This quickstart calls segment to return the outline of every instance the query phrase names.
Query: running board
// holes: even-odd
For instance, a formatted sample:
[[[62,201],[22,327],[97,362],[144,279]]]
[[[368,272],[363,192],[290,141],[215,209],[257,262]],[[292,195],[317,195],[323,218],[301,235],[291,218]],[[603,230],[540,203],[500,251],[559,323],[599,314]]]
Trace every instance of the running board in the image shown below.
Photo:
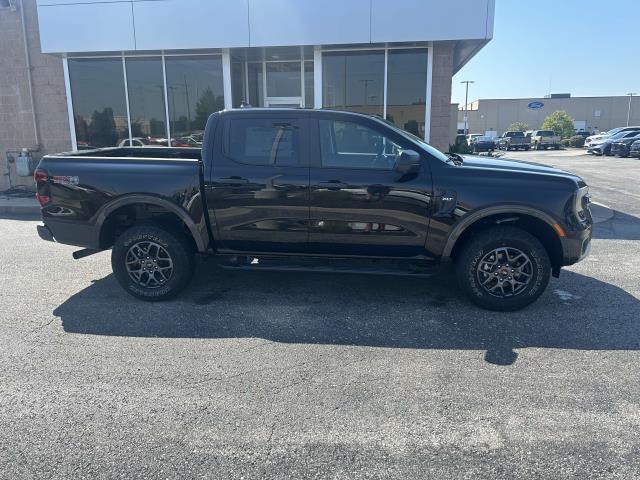
[[[241,256],[238,261],[224,262],[219,262],[218,265],[225,270],[262,271],[321,273],[362,274],[428,278],[438,273],[438,266],[417,265],[413,263],[391,262],[344,261],[336,262],[316,262],[305,260],[298,262],[282,259],[276,259],[270,258],[266,259],[253,257],[243,261]]]

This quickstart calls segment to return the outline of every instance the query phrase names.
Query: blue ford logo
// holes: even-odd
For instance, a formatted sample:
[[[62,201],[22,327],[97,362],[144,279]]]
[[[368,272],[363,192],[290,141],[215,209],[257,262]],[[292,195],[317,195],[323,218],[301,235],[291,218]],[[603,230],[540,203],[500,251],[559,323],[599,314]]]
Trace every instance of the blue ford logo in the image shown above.
[[[540,109],[544,107],[544,103],[542,102],[536,101],[528,103],[528,108],[531,109]]]

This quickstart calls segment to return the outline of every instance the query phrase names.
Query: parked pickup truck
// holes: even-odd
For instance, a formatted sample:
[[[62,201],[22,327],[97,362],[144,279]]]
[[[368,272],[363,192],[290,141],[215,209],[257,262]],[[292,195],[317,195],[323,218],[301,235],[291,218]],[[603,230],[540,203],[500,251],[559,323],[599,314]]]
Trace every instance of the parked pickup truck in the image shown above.
[[[531,141],[530,137],[526,136],[524,132],[518,131],[508,131],[503,133],[499,140],[498,148],[508,151],[513,149],[516,150],[529,150],[531,145]]]
[[[197,257],[208,256],[227,269],[384,273],[417,276],[440,275],[440,264],[453,263],[462,290],[481,307],[504,311],[522,308],[541,296],[552,274],[558,277],[561,267],[581,260],[589,250],[592,228],[586,184],[574,174],[536,164],[442,153],[412,135],[374,117],[347,112],[289,109],[241,109],[215,113],[208,119],[202,150],[190,148],[149,147],[121,147],[44,156],[34,174],[44,223],[37,228],[42,239],[84,247],[73,255],[78,258],[110,248],[112,266],[116,279],[128,293],[142,300],[164,300],[177,294],[189,284]]]
[[[541,150],[551,148],[558,150],[561,145],[561,137],[555,134],[555,132],[551,130],[536,130],[529,133],[528,135],[530,138],[531,147],[537,150]]]

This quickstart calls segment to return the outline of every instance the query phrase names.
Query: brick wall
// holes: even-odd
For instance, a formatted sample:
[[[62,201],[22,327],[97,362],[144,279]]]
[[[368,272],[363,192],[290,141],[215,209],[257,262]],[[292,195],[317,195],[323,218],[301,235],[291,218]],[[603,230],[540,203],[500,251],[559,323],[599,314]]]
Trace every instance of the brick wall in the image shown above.
[[[434,44],[432,90],[431,131],[430,144],[442,151],[448,151],[449,144],[453,143],[453,139],[451,136],[451,117],[452,113],[451,102],[451,95],[453,68],[453,52],[454,47],[452,42],[439,42]]]
[[[14,165],[8,165],[6,152],[26,148],[34,150],[33,155],[36,159],[47,153],[70,150],[71,145],[62,64],[62,60],[58,57],[41,54],[35,0],[23,0],[17,3],[18,8],[14,11],[4,9],[0,11],[0,94],[0,192],[9,187],[9,171],[11,178],[11,185],[32,185],[32,179],[16,177]],[[31,59],[31,68],[34,102],[39,133],[39,145],[36,145],[29,88],[21,22],[20,9],[24,3],[27,32],[27,42]]]

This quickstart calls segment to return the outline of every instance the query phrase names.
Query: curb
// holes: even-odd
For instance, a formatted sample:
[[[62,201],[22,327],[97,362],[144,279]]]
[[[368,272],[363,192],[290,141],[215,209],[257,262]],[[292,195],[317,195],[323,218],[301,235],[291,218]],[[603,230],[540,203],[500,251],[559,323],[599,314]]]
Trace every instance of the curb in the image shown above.
[[[31,216],[40,216],[40,207],[38,203],[34,201],[20,201],[0,199],[0,215]]]

